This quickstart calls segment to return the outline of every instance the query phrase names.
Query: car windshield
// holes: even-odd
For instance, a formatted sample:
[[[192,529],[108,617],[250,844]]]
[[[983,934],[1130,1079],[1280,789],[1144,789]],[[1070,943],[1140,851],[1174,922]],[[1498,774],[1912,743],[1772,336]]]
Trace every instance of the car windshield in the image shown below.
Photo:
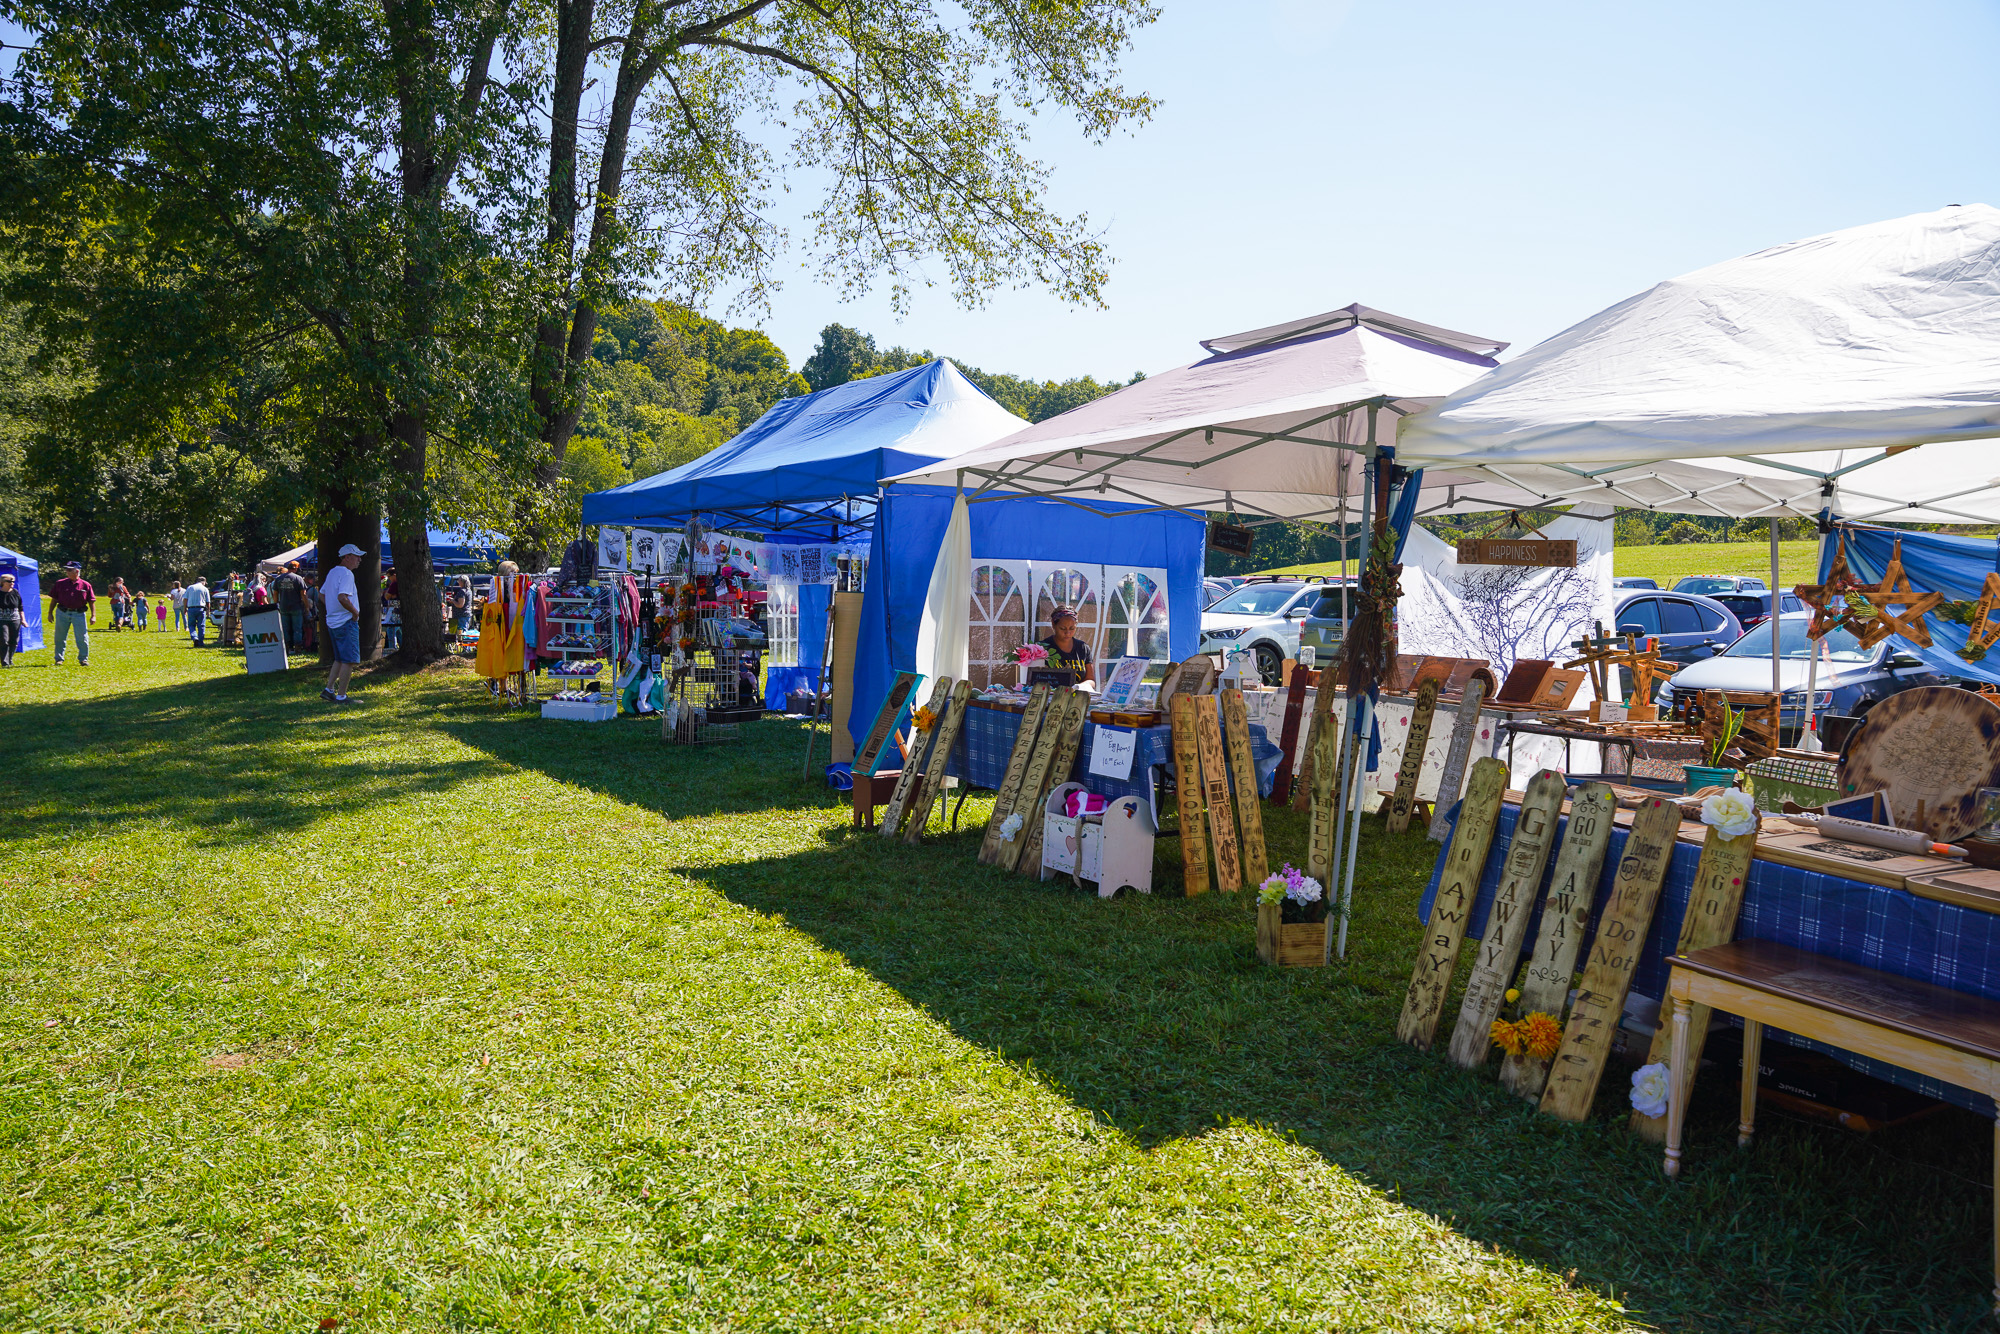
[[[1678,582],[1673,591],[1698,595],[1707,595],[1722,592],[1736,592],[1736,583],[1735,579],[1718,577],[1704,578],[1687,578]]]
[[[1830,631],[1822,641],[1822,661],[1857,663],[1872,661],[1874,650],[1862,648],[1851,633],[1843,628]],[[1808,637],[1809,618],[1780,618],[1779,653],[1782,658],[1804,660],[1810,656],[1812,642]],[[1740,638],[1726,650],[1724,656],[1769,658],[1771,654],[1769,626],[1761,626]]]
[[[1718,595],[1714,599],[1730,609],[1740,620],[1766,614],[1766,606],[1757,596],[1740,595]]]
[[[1246,586],[1216,602],[1207,610],[1217,613],[1259,616],[1276,614],[1301,590],[1297,584],[1260,584]]]

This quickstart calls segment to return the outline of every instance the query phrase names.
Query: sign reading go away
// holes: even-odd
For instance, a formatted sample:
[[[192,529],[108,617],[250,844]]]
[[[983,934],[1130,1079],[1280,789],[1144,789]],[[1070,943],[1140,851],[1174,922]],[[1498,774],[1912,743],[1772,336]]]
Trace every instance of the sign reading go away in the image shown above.
[[[1527,567],[1574,567],[1577,563],[1577,542],[1572,540],[1467,538],[1460,540],[1457,547],[1457,560],[1460,565],[1489,565]]]

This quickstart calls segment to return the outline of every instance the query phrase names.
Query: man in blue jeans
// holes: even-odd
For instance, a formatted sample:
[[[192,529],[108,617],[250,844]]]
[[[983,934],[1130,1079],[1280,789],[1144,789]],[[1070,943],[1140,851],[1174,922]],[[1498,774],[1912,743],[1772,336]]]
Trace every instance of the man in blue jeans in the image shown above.
[[[333,662],[321,695],[327,702],[349,703],[346,692],[352,668],[359,660],[359,616],[358,593],[353,573],[365,554],[356,546],[349,544],[340,548],[338,562],[326,574],[322,586],[328,635],[333,653]]]
[[[56,581],[50,591],[55,607],[56,634],[53,664],[60,666],[63,661],[69,636],[73,630],[76,640],[79,664],[87,667],[89,654],[89,619],[94,610],[94,588],[82,578],[80,562],[71,559],[66,565],[63,578]]]
[[[212,595],[203,578],[197,576],[185,591],[185,606],[188,631],[192,645],[204,647],[208,607]]]

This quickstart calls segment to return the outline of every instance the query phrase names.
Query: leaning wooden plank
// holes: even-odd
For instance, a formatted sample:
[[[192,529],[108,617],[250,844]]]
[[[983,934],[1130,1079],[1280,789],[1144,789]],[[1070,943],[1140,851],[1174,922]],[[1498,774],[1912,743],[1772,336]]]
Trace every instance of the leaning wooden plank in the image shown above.
[[[1471,771],[1459,821],[1445,856],[1445,865],[1397,1028],[1397,1038],[1427,1051],[1432,1045],[1491,845],[1507,783],[1507,766],[1497,758],[1485,757],[1476,762]]]
[[[1585,784],[1574,796],[1519,1001],[1521,1014],[1544,1013],[1560,1021],[1563,1017],[1574,972],[1577,953],[1591,914],[1597,885],[1615,825],[1616,794],[1608,783]],[[1546,1082],[1549,1060],[1524,1054],[1506,1056],[1499,1075],[1503,1087],[1530,1101],[1538,1099]]]
[[[1276,804],[1284,804],[1291,794],[1301,722],[1304,716],[1305,691],[1312,673],[1303,667],[1294,669],[1288,683],[1280,736],[1281,756],[1275,778],[1271,800]]]
[[[1079,751],[1081,739],[1088,716],[1090,697],[1083,692],[1075,691],[1060,721],[1056,747],[1047,773],[1037,791],[1033,805],[1024,811],[1028,823],[1023,831],[1023,849],[1017,867],[1020,873],[1037,879],[1041,877],[1045,806],[1048,793],[1061,784],[1069,781]]]
[[[1256,766],[1249,739],[1247,713],[1241,692],[1232,688],[1221,694],[1224,730],[1237,799],[1244,884],[1251,887],[1259,885],[1268,875],[1268,860],[1262,818],[1262,807]]]
[[[1503,873],[1467,985],[1449,1047],[1451,1061],[1468,1069],[1483,1066],[1492,1047],[1491,1026],[1498,1017],[1526,935],[1526,929],[1552,848],[1567,785],[1563,774],[1552,769],[1537,772],[1525,791],[1503,866]]]
[[[930,813],[944,784],[950,758],[963,724],[968,702],[974,690],[968,680],[960,680],[953,689],[948,708],[933,730],[937,733],[918,795],[911,808],[904,837],[906,842],[914,844],[919,842],[928,825]]]
[[[1758,823],[1754,822],[1749,830],[1733,838],[1724,838],[1714,826],[1708,829],[1699,866],[1682,923],[1677,954],[1732,942],[1744,895],[1745,885],[1758,836]],[[1696,1004],[1692,1010],[1688,1070],[1698,1068],[1710,1016],[1710,1006]],[[1668,1062],[1672,1036],[1667,1007],[1663,1007],[1646,1063]],[[1665,1142],[1666,1117],[1647,1117],[1635,1110],[1631,1114],[1631,1130],[1647,1142]]]
[[[1294,809],[1303,813],[1311,809],[1318,776],[1319,736],[1328,731],[1338,732],[1335,716],[1335,679],[1338,673],[1330,666],[1320,672],[1308,732],[1304,760],[1292,800]]]
[[[1333,884],[1334,843],[1339,816],[1335,808],[1336,790],[1339,773],[1337,728],[1329,725],[1312,729],[1312,748],[1307,757],[1306,773],[1310,786],[1301,793],[1308,799],[1309,820],[1306,873],[1326,887]]]
[[[1195,717],[1199,705],[1195,697],[1176,694],[1170,709],[1171,736],[1175,759],[1175,780],[1178,805],[1178,828],[1183,856],[1185,893],[1189,895],[1204,893],[1209,887],[1207,838]]]
[[[1196,733],[1204,795],[1209,821],[1216,886],[1219,891],[1234,891],[1242,888],[1242,870],[1225,753],[1215,700],[1203,698],[1195,715]]]
[[[927,708],[933,721],[928,731],[918,731],[879,823],[877,832],[884,838],[896,837],[909,802],[917,789],[923,762],[938,729],[938,720],[952,691],[951,677],[941,677],[936,680]]]
[[[1415,706],[1411,714],[1405,746],[1396,784],[1389,802],[1385,828],[1387,833],[1400,834],[1408,829],[1438,701],[1439,683],[1436,679],[1427,679],[1418,687]]]
[[[1019,864],[1027,839],[1026,830],[1029,825],[1039,825],[1041,816],[1038,806],[1046,789],[1046,779],[1055,754],[1063,723],[1075,700],[1077,692],[1065,689],[1055,693],[1048,707],[1043,724],[1034,744],[1013,813],[1022,816],[1022,828],[1012,839],[1003,838],[997,860],[998,865],[1011,871]]]
[[[1050,689],[1046,684],[1038,684],[1031,690],[1028,702],[1020,718],[1020,726],[980,849],[977,860],[988,865],[997,862],[1003,841],[1001,831],[1007,818],[1015,809],[1023,781],[1049,701]]]
[[[1673,853],[1681,817],[1679,806],[1661,796],[1643,804],[1634,820],[1568,1021],[1539,1103],[1540,1110],[1563,1120],[1582,1121],[1589,1113]]]
[[[1483,677],[1476,677],[1467,682],[1457,709],[1428,834],[1432,841],[1443,842],[1448,836],[1450,828],[1450,808],[1459,798],[1470,753],[1480,730],[1479,712],[1485,701],[1487,684]]]

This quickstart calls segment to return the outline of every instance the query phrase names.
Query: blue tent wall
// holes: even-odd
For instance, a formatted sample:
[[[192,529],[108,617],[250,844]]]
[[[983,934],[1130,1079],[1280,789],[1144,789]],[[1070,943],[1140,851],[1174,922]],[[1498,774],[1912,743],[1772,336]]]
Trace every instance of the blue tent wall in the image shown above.
[[[1836,530],[1845,537],[1846,558],[1855,576],[1868,583],[1879,583],[1900,539],[1902,564],[1911,583],[1918,592],[1938,591],[1951,601],[1978,601],[1988,572],[2000,571],[2000,542],[1991,537],[1966,537],[1937,533],[1873,528],[1841,522]],[[1943,674],[2000,683],[2000,651],[1975,663],[1957,656],[1968,639],[1968,627],[1946,620],[1934,612],[1925,617],[1934,642],[1927,647],[1894,635],[1897,646]],[[1819,582],[1828,578],[1838,543],[1830,537],[1825,546]]]
[[[1171,655],[1176,661],[1194,654],[1199,641],[1205,525],[1199,520],[1172,513],[1093,514],[1054,499],[1011,497],[969,504],[973,558],[1026,558],[1047,562],[1105,563],[1166,569]],[[952,488],[902,485],[885,490],[875,525],[856,653],[853,701],[848,727],[858,746],[897,671],[914,670],[919,621],[953,502]]]
[[[22,597],[24,621],[19,649],[23,651],[41,649],[45,647],[38,565],[34,559],[0,546],[0,573],[13,573],[16,577],[16,589]]]

